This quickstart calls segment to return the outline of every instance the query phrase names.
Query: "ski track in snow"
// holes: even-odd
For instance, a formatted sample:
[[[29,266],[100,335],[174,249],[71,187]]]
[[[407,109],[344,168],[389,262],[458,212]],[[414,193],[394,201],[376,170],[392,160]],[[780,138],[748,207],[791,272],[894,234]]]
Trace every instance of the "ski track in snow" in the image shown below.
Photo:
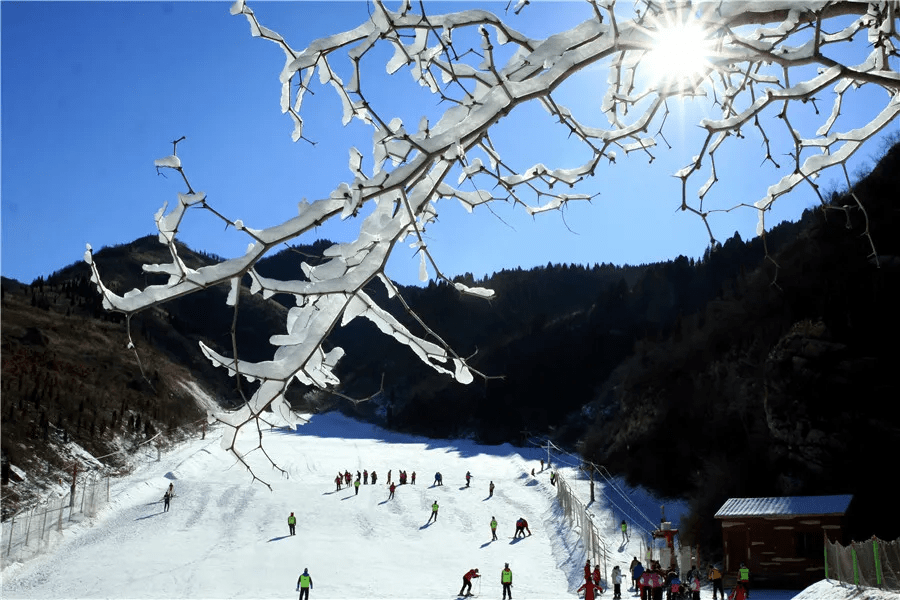
[[[585,558],[581,538],[569,528],[546,469],[533,478],[528,473],[542,455],[541,449],[475,445],[465,440],[438,441],[387,432],[331,412],[317,417],[295,431],[275,430],[264,433],[266,450],[287,472],[282,476],[257,452],[247,456],[257,474],[274,486],[272,491],[258,483],[211,439],[189,442],[111,485],[111,501],[91,523],[78,524],[54,536],[52,551],[3,570],[2,599],[137,598],[292,598],[299,573],[308,566],[313,579],[312,599],[359,598],[454,599],[464,572],[477,567],[483,576],[473,582],[473,592],[484,597],[501,597],[499,573],[507,561],[513,570],[515,600],[575,598]],[[599,504],[591,507],[609,550],[609,569],[617,563],[626,571],[637,543],[620,544],[617,514]],[[378,471],[379,483],[335,490],[334,476],[344,469]],[[417,473],[418,484],[397,485],[395,498],[388,501],[387,470],[396,483],[400,469]],[[526,517],[533,535],[519,540],[511,540],[517,518]],[[757,590],[755,600],[787,600],[795,595]],[[176,491],[169,511],[164,513],[161,498],[170,481]],[[831,586],[817,600],[850,598],[843,589]],[[569,482],[582,494],[588,484],[563,468]],[[297,536],[289,536],[286,519],[292,510],[297,517]],[[498,541],[491,541],[490,516],[498,519]],[[444,475],[444,486],[428,485],[437,469]],[[435,499],[440,505],[437,522],[427,523]],[[465,488],[465,471],[475,475],[470,488]],[[492,498],[487,495],[491,479],[497,485]],[[623,598],[634,597],[623,584]]]

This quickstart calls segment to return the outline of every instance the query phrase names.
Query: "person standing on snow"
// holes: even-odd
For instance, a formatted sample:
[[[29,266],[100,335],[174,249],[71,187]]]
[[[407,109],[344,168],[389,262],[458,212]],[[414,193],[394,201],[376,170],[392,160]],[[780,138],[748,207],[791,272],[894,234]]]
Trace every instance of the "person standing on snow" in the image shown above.
[[[368,483],[368,477],[369,475],[367,470],[364,470],[363,473],[363,484],[367,485]]]
[[[372,485],[375,485],[377,481],[377,473],[373,470],[371,474],[371,479]]]
[[[395,484],[391,483],[389,487],[389,498],[387,499],[392,499],[394,498],[395,488],[396,490]]]
[[[466,487],[469,487],[472,476],[470,472],[468,470],[465,476],[466,482]]]
[[[635,591],[639,590],[639,585],[638,587],[639,580],[644,570],[643,566],[639,560],[635,556],[632,561],[630,565],[629,569],[631,573],[632,583],[632,587]]]
[[[503,600],[507,599],[512,600],[511,588],[512,584],[512,575],[511,571],[509,567],[509,563],[505,563],[505,567],[501,573],[501,582],[503,590]]]
[[[299,600],[309,599],[309,592],[314,585],[306,567],[300,576],[297,583],[297,589],[300,593]]]
[[[497,540],[497,536],[496,532],[497,524],[496,518],[492,516],[491,519],[490,525],[492,533],[492,541]]]
[[[621,585],[623,577],[619,566],[617,564],[613,569],[611,578],[612,580],[614,591],[613,600],[620,600],[621,596]]]
[[[411,475],[411,484],[414,485],[416,484],[416,473],[414,470]]]
[[[436,472],[434,477],[434,481],[433,486],[442,486],[442,476],[440,472]]]
[[[358,495],[359,488],[361,484],[361,482],[360,478],[358,478],[354,481],[355,495]]]
[[[168,512],[170,506],[170,502],[171,496],[168,490],[167,490],[164,495],[163,499],[164,503],[164,512]]]
[[[591,574],[591,580],[595,586],[603,592],[601,585],[601,574],[599,564],[596,564]]]
[[[479,572],[477,568],[468,571],[463,577],[463,584],[459,593],[459,596],[467,596],[471,595],[471,581],[472,579],[480,577]]]
[[[620,527],[621,528],[622,536],[622,542],[623,544],[627,542],[627,524],[625,520],[622,520]]]
[[[720,600],[724,600],[725,597],[724,592],[722,574],[720,570],[714,565],[710,565],[708,569],[707,578],[712,582],[713,588],[713,600],[715,600],[718,592]]]
[[[432,519],[436,522],[437,519],[439,506],[437,501],[435,500],[433,504],[432,505],[432,512],[427,524],[431,522],[433,520]]]
[[[296,519],[293,512],[291,512],[289,517],[288,518],[289,531],[289,535],[295,535],[295,531]]]
[[[695,570],[690,573],[688,580],[688,586],[690,590],[692,600],[700,600],[700,594],[701,586],[698,572]]]
[[[494,483],[491,481],[490,480],[489,489],[489,497],[492,497],[495,487]]]
[[[336,491],[340,491],[341,490],[342,478],[341,474],[338,474],[335,479],[336,487]]]

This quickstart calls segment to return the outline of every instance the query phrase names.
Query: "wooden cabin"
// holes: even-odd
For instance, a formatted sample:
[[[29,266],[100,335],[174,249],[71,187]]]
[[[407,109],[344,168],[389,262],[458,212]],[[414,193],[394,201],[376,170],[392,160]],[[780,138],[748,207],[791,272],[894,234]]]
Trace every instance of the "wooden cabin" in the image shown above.
[[[727,579],[734,580],[742,562],[749,566],[751,587],[758,586],[801,589],[824,578],[824,538],[844,543],[845,517],[852,498],[851,494],[827,496],[806,496],[759,498],[730,498],[715,515],[722,527],[724,560],[723,571]]]

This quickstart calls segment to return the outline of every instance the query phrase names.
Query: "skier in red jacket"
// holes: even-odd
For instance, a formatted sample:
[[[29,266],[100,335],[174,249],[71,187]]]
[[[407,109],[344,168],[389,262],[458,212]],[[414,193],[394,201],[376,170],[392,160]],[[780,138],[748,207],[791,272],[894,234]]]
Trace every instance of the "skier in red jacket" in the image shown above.
[[[463,584],[461,589],[458,596],[464,596],[471,595],[471,580],[480,576],[479,572],[477,568],[475,568],[467,572],[463,577]]]

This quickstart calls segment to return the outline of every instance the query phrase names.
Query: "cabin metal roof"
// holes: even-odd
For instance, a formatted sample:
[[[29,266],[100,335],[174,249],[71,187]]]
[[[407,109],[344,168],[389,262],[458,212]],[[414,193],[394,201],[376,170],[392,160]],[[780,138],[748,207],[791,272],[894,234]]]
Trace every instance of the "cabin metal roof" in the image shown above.
[[[714,518],[724,518],[756,516],[760,517],[783,516],[834,515],[841,515],[845,513],[852,499],[852,495],[831,495],[827,496],[798,496],[755,498],[732,498],[726,501],[716,514]]]

